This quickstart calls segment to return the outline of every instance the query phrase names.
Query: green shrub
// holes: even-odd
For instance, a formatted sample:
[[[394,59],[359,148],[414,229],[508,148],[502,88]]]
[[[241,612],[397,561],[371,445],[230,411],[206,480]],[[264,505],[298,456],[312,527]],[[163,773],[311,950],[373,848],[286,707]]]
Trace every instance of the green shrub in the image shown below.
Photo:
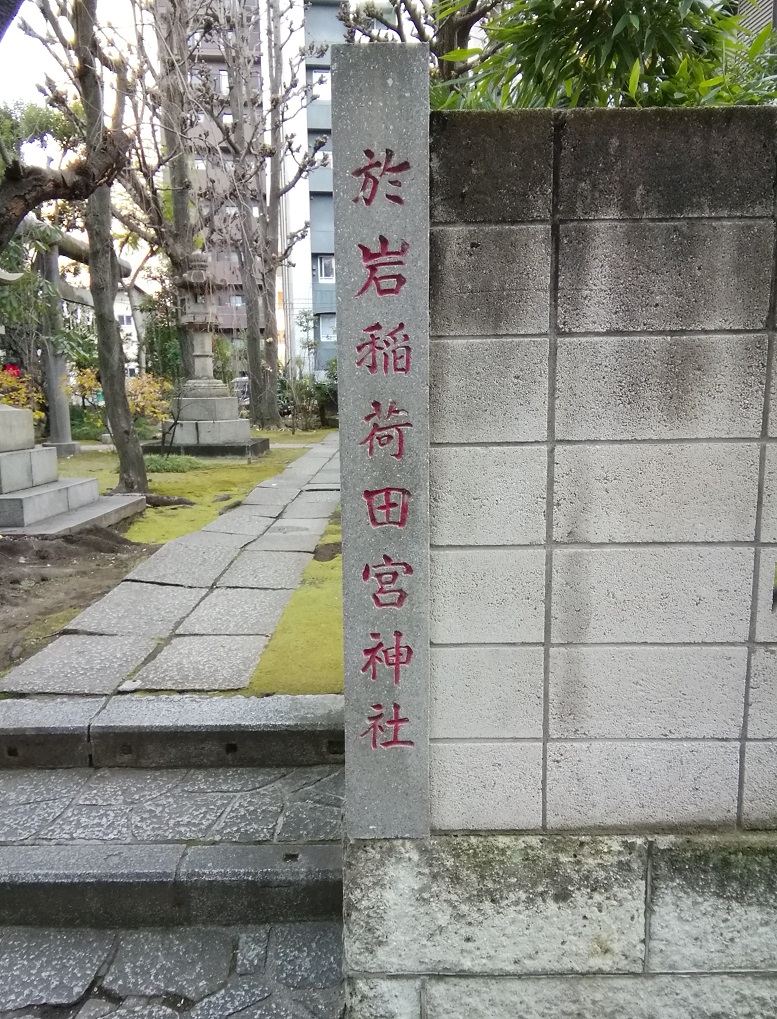
[[[160,454],[150,454],[144,457],[148,473],[186,473],[190,471],[203,469],[205,465],[201,460],[190,456],[172,454],[168,455]]]
[[[153,439],[159,432],[159,426],[154,422],[145,417],[141,416],[134,420],[135,431],[141,441]]]
[[[96,411],[70,405],[71,433],[74,441],[99,441],[106,430],[104,423],[100,414]]]

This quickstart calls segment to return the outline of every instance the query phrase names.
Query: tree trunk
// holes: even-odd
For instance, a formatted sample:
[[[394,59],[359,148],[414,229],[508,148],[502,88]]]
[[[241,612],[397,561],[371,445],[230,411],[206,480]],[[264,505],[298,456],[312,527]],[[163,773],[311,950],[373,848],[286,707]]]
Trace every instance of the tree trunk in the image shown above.
[[[109,425],[119,458],[119,492],[148,492],[148,484],[143,456],[130,411],[125,388],[125,362],[122,342],[114,311],[114,307],[118,286],[118,263],[111,234],[112,219],[110,188],[104,184],[94,191],[87,203],[86,224],[89,241],[90,290],[93,298],[101,382]],[[96,10],[97,0],[73,0],[73,19],[78,67],[77,73],[86,121],[86,142],[87,154],[99,145],[104,132],[102,91],[94,60]]]

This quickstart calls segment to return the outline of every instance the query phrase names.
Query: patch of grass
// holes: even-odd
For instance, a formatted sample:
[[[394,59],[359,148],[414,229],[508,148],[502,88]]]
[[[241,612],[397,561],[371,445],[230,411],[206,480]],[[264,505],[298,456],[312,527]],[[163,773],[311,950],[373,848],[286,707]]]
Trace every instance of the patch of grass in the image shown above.
[[[337,428],[318,429],[305,431],[298,429],[293,434],[290,428],[286,428],[279,430],[261,430],[257,428],[252,428],[251,433],[252,437],[268,438],[272,444],[295,443],[315,443],[319,442],[329,435],[338,432]]]
[[[217,495],[229,494],[232,499],[241,499],[259,483],[281,472],[305,451],[297,449],[271,451],[250,464],[243,460],[222,458],[198,461],[202,468],[183,474],[149,473],[150,488],[155,494],[181,496],[195,502],[194,506],[148,508],[124,533],[129,540],[149,544],[160,544],[202,528],[206,524],[216,519],[223,504],[212,501]],[[115,453],[93,452],[59,461],[60,477],[96,477],[102,493],[116,487],[118,472],[118,459]]]
[[[329,561],[322,562],[314,559],[305,570],[300,587],[293,594],[267,647],[263,653],[247,688],[237,692],[244,695],[258,695],[270,693],[295,694],[343,693],[344,684],[343,644],[342,635],[342,557],[339,553]],[[342,540],[338,514],[330,523],[320,541],[319,546],[334,544]]]
[[[205,462],[193,456],[172,454],[168,455],[158,454],[149,454],[144,457],[147,473],[186,473],[193,470],[200,470],[205,466]]]

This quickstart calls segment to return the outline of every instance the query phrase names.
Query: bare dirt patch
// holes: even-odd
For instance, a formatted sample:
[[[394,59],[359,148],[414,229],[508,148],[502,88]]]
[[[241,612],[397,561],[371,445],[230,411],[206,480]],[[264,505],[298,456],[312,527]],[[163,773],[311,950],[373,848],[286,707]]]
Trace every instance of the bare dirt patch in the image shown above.
[[[40,650],[77,614],[113,588],[137,565],[159,546],[133,543],[112,529],[94,528],[74,535],[53,539],[0,535],[0,673]]]

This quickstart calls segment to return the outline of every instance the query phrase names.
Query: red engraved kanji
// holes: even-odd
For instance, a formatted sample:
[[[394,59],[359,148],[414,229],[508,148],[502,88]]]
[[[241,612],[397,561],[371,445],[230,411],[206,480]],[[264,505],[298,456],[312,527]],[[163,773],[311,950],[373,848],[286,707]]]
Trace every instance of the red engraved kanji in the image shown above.
[[[411,362],[411,348],[408,334],[402,331],[405,327],[402,321],[395,328],[382,335],[382,324],[377,322],[363,330],[370,337],[356,347],[356,352],[362,356],[356,361],[357,367],[365,367],[372,376],[382,370],[383,375],[396,374],[408,374]]]
[[[403,429],[412,428],[412,423],[408,421],[396,421],[392,420],[408,414],[405,410],[398,408],[394,400],[390,400],[384,416],[382,404],[376,401],[371,402],[372,412],[363,419],[365,423],[370,425],[370,431],[359,444],[367,446],[369,456],[372,457],[376,449],[394,449],[389,455],[398,460],[403,459],[404,443]]]
[[[410,491],[403,488],[393,487],[388,487],[376,490],[367,490],[363,492],[363,497],[367,504],[368,517],[372,527],[395,526],[401,528],[406,526],[411,495]]]
[[[367,245],[358,244],[361,254],[362,261],[367,268],[367,278],[361,289],[356,293],[356,297],[360,296],[368,290],[371,284],[375,284],[375,289],[379,296],[398,295],[407,280],[405,276],[397,272],[388,272],[380,275],[382,270],[405,266],[405,257],[410,247],[407,241],[401,240],[399,249],[390,251],[388,238],[379,234],[379,247],[377,252],[373,252]]]
[[[377,678],[377,671],[379,666],[391,669],[394,685],[400,685],[401,669],[407,666],[412,662],[413,650],[408,644],[402,644],[403,634],[398,630],[393,632],[393,643],[385,645],[379,632],[371,632],[370,637],[377,642],[373,646],[363,649],[363,656],[366,660],[361,670],[363,674],[369,673],[371,681],[375,682]]]
[[[376,607],[381,608],[401,608],[407,597],[407,592],[397,586],[401,574],[408,576],[413,576],[413,568],[407,563],[393,561],[390,556],[383,554],[383,563],[370,566],[366,563],[362,575],[363,582],[369,581],[371,577],[377,581],[378,590],[370,595]]]
[[[393,150],[387,148],[383,159],[377,159],[374,151],[370,149],[363,150],[368,162],[363,166],[353,171],[351,175],[357,178],[362,177],[360,192],[351,202],[357,203],[362,200],[366,206],[371,206],[378,193],[382,179],[387,178],[388,185],[397,189],[401,189],[402,181],[389,175],[404,173],[411,169],[411,165],[406,159],[392,165],[394,154]],[[399,205],[404,204],[404,199],[396,194],[388,193],[384,195],[388,201]]]
[[[371,704],[372,714],[367,717],[367,728],[358,738],[370,737],[372,749],[376,750],[380,748],[385,749],[401,747],[414,747],[414,741],[400,739],[400,729],[410,722],[409,718],[401,717],[399,704],[394,703],[391,717],[385,717],[383,704]],[[387,734],[387,728],[391,730],[391,734],[388,740],[380,740],[379,737]]]

